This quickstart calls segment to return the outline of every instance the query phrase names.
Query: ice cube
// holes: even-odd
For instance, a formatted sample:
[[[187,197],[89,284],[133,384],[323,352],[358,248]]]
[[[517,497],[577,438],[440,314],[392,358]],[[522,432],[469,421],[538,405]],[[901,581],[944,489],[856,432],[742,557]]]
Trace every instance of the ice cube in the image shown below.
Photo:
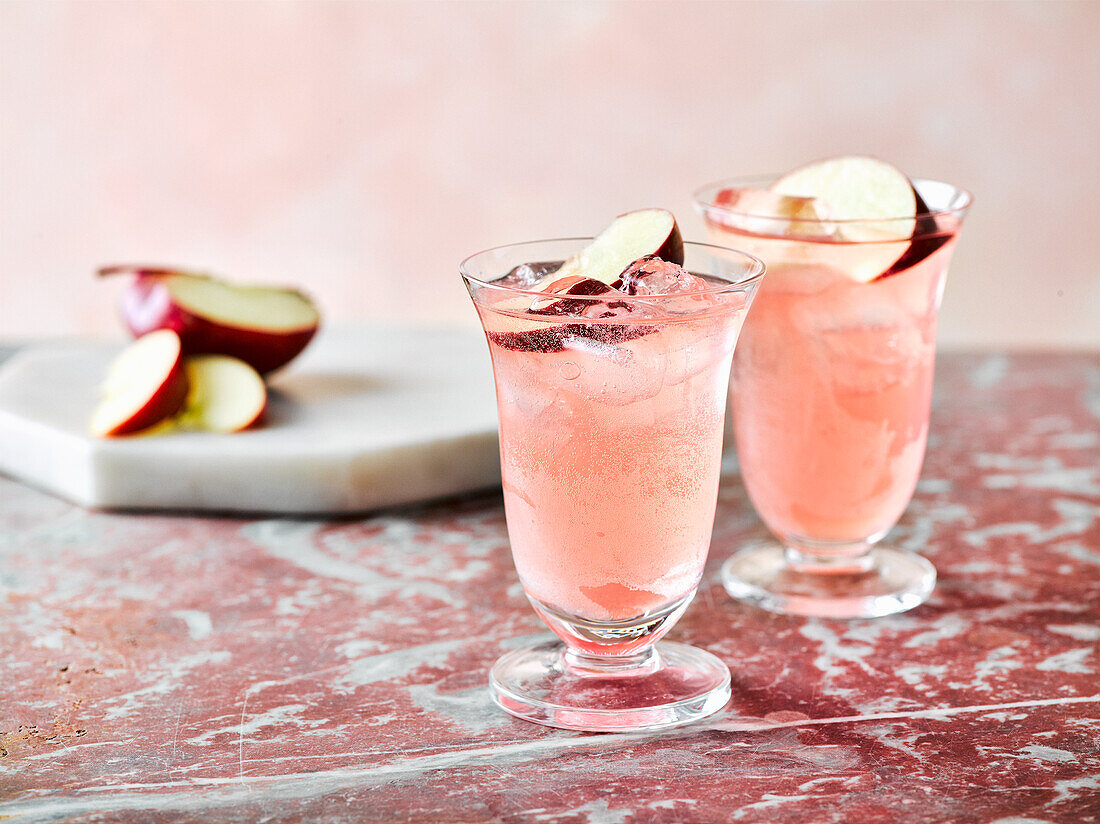
[[[561,263],[555,262],[522,263],[512,269],[497,282],[498,284],[518,289],[532,289],[549,273],[556,270]]]
[[[654,256],[646,256],[635,261],[625,268],[620,277],[620,289],[630,295],[645,296],[674,295],[707,290],[707,283],[701,279],[694,276],[677,264],[668,262]]]
[[[582,352],[591,356],[601,358],[616,364],[621,365],[629,363],[633,357],[633,353],[627,349],[609,342],[582,335],[567,334],[563,336],[562,343],[564,349]]]

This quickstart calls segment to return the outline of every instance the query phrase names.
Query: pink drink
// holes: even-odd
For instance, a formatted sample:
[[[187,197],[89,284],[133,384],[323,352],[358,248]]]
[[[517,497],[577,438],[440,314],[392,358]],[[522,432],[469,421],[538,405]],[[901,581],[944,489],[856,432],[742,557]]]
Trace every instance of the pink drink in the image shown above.
[[[739,243],[769,261],[769,277],[762,286],[751,322],[747,324],[736,356],[732,392],[737,449],[747,490],[762,520],[783,540],[794,545],[832,544],[842,553],[849,544],[857,553],[892,526],[911,500],[925,452],[932,385],[937,311],[958,225],[947,242],[923,261],[901,273],[863,284],[844,273],[844,265],[857,265],[866,245],[746,237],[721,226],[711,229],[716,242]]]
[[[489,674],[493,701],[515,716],[553,726],[590,730],[656,729],[702,718],[724,706],[731,692],[727,665],[705,651],[662,639],[686,609],[700,581],[710,542],[718,489],[724,412],[734,344],[764,270],[760,262],[739,252],[682,242],[670,212],[642,210],[618,217],[597,239],[541,241],[488,250],[464,261],[461,270],[486,333],[494,370],[498,405],[504,500],[511,546],[518,575],[534,609],[562,642],[536,642],[502,655]],[[668,257],[637,249],[660,248]]]
[[[903,513],[916,487],[927,441],[934,366],[936,321],[948,268],[970,195],[946,184],[910,179],[878,160],[841,157],[802,167],[767,188],[719,183],[696,194],[711,238],[721,244],[736,244],[763,259],[769,270],[735,355],[731,385],[734,430],[743,480],[759,516],[780,541],[745,547],[728,560],[722,570],[724,584],[732,596],[780,612],[833,617],[871,617],[913,608],[927,597],[936,582],[934,566],[913,553],[876,545]],[[867,219],[844,216],[862,208],[898,216]],[[837,196],[835,202],[804,192],[816,186]]]
[[[582,334],[546,335],[555,342],[536,352],[508,345],[517,315],[496,308],[508,298],[478,306],[493,358],[499,406],[503,484],[509,534],[517,570],[527,594],[544,607],[591,621],[622,620],[651,613],[690,596],[699,581],[711,536],[719,476],[723,415],[730,357],[746,308],[743,293],[697,300],[687,315],[669,315],[658,300],[633,312],[640,317],[584,322]],[[563,326],[559,317],[532,322],[528,314],[519,320],[537,334]]]

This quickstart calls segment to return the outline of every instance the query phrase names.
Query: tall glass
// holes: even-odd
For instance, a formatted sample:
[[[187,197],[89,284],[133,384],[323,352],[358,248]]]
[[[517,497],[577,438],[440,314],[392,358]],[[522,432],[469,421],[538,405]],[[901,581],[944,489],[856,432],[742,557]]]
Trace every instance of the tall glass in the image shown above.
[[[681,643],[657,643],[684,612],[699,583],[710,542],[718,489],[723,421],[731,359],[740,328],[764,271],[761,262],[736,251],[685,243],[685,268],[709,281],[704,292],[644,297],[618,293],[562,299],[493,283],[518,265],[533,264],[546,269],[582,250],[589,239],[535,241],[494,249],[469,257],[459,267],[485,330],[494,369],[498,405],[504,499],[510,544],[519,578],[533,608],[562,642],[544,642],[508,653],[491,668],[492,698],[512,715],[552,726],[596,731],[660,728],[699,719],[723,707],[730,695],[728,668],[712,655]]]
[[[731,388],[735,438],[743,480],[756,511],[779,540],[745,547],[723,565],[723,582],[731,596],[777,612],[840,618],[873,617],[910,609],[927,599],[937,579],[933,565],[916,554],[877,544],[905,510],[916,486],[927,442],[937,319],[946,273],[970,199],[969,193],[937,181],[915,180],[914,185],[928,210],[916,218],[870,221],[839,234],[881,240],[838,243],[836,222],[786,219],[741,213],[721,204],[723,189],[766,186],[769,181],[745,180],[711,184],[695,194],[712,242],[738,246],[764,259],[769,271],[735,356]]]

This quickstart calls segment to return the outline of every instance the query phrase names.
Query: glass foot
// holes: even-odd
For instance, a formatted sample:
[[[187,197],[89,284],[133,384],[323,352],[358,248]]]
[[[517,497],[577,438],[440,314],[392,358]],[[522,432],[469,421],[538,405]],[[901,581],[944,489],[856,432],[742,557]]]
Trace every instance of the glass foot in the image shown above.
[[[746,547],[727,560],[721,568],[722,583],[733,598],[779,613],[828,618],[872,618],[909,610],[924,602],[932,591],[936,581],[936,570],[930,562],[914,553],[887,547],[874,547],[857,565],[845,567],[825,563],[817,569],[791,566],[788,549],[777,543],[766,543]]]
[[[490,689],[494,702],[514,716],[547,726],[597,732],[652,730],[680,725],[703,718],[722,708],[730,698],[730,674],[726,666],[710,653],[680,643],[663,642],[636,656],[622,659],[603,659],[567,652],[564,645],[555,639],[509,653],[497,660],[490,673]]]

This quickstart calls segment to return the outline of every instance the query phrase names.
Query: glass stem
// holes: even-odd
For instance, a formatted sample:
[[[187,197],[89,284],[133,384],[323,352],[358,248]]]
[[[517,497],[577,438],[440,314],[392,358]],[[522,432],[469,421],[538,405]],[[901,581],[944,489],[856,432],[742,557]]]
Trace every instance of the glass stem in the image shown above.
[[[788,567],[798,572],[814,574],[860,574],[868,572],[873,568],[875,562],[871,543],[860,543],[830,550],[814,547],[795,546],[787,545],[784,550]]]
[[[660,667],[659,653],[652,645],[632,655],[593,655],[578,650],[567,648],[563,654],[565,664],[572,674],[584,677],[608,677],[629,676],[651,673]]]

